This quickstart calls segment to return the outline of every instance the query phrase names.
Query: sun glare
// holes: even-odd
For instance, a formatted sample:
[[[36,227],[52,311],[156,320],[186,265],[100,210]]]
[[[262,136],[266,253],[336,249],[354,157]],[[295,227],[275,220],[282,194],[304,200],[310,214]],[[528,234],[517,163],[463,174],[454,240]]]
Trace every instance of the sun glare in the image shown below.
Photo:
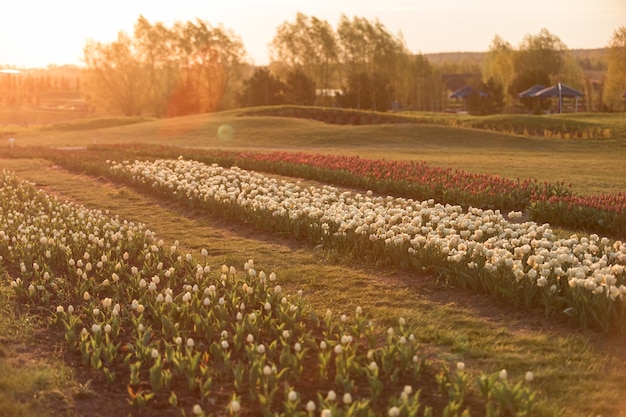
[[[88,38],[104,43],[114,40],[119,30],[131,33],[138,17],[142,15],[152,22],[162,22],[169,26],[176,21],[186,21],[200,18],[216,25],[222,24],[240,36],[251,58],[258,64],[267,64],[268,46],[280,24],[293,19],[297,12],[323,19],[335,26],[342,14],[380,20],[392,33],[402,33],[408,48],[414,52],[426,52],[485,51],[496,34],[515,45],[525,34],[535,32],[544,27],[557,35],[571,48],[601,48],[606,46],[614,29],[621,25],[626,14],[626,3],[620,0],[606,0],[550,1],[529,0],[522,4],[490,0],[476,1],[470,7],[467,2],[459,0],[427,3],[404,0],[389,0],[382,4],[377,0],[339,1],[333,0],[305,1],[270,0],[266,1],[240,0],[201,3],[185,0],[176,2],[139,0],[131,2],[114,0],[104,3],[90,3],[73,0],[61,0],[54,2],[27,0],[12,2],[10,9],[0,13],[0,65],[15,67],[43,67],[49,64],[81,64],[82,50]]]

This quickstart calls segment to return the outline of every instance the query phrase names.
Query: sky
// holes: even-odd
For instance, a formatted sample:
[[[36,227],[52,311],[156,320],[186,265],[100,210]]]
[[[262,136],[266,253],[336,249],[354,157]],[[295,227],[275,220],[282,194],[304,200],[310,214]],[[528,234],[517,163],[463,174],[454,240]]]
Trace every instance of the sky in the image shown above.
[[[170,27],[175,21],[185,22],[199,18],[216,27],[220,24],[240,36],[251,62],[262,66],[269,62],[268,46],[281,22],[295,22],[296,12],[326,20],[335,28],[342,14],[348,17],[358,16],[373,21],[377,19],[394,35],[402,34],[408,49],[415,53],[460,52],[486,52],[496,34],[516,48],[527,34],[536,35],[543,28],[561,39],[569,49],[606,47],[618,26],[626,26],[626,0],[333,0],[109,0],[105,1],[75,0],[2,0],[3,5],[0,9],[0,65],[21,68],[45,67],[49,65],[82,65],[82,50],[88,38],[103,43],[113,42],[120,30],[132,35],[134,25],[141,14],[152,23],[161,22]]]

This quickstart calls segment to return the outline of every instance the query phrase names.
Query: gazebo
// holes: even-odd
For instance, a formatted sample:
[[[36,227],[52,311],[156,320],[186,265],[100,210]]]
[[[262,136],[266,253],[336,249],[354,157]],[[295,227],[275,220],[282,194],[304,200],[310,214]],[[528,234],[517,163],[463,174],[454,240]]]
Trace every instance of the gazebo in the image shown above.
[[[518,96],[520,98],[531,97],[536,93],[546,88],[546,87],[540,84],[537,84],[519,93]]]
[[[578,105],[578,98],[583,97],[583,93],[559,82],[557,85],[545,88],[541,90],[533,92],[529,97],[546,98],[558,98],[559,108],[559,113],[562,113],[563,107],[563,97],[571,97],[575,98],[575,110],[577,113]]]
[[[450,92],[449,98],[459,98],[464,99],[471,95],[476,93],[476,90],[471,86],[465,86],[451,93]],[[479,96],[484,97],[488,96],[488,94],[480,90],[477,91],[477,92]]]
[[[478,94],[479,97],[487,97],[488,95],[487,93],[481,90],[476,90],[471,86],[465,86],[449,94],[449,98],[455,99],[459,99],[463,100],[463,106],[467,112],[467,98],[474,94]]]

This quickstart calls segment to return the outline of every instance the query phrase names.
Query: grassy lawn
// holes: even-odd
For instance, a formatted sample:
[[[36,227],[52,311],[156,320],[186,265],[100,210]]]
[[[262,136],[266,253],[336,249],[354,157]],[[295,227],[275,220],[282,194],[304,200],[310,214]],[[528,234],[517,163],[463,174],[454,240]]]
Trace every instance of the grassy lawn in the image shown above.
[[[450,167],[471,172],[485,172],[512,178],[536,178],[541,181],[573,183],[575,193],[584,194],[613,193],[626,190],[624,179],[626,154],[626,119],[614,116],[567,115],[551,117],[572,117],[595,121],[599,125],[613,126],[618,135],[607,139],[556,139],[534,138],[480,130],[421,124],[374,125],[368,126],[337,126],[309,120],[271,117],[239,117],[236,111],[217,114],[149,121],[134,118],[132,124],[119,120],[120,125],[106,128],[92,129],[96,122],[75,122],[73,129],[66,123],[44,129],[32,129],[15,135],[17,145],[24,146],[39,145],[60,147],[120,143],[156,143],[177,146],[235,149],[288,150],[359,155],[363,157],[425,161],[434,166]],[[228,124],[234,128],[234,135],[230,140],[218,137],[219,127]]]
[[[261,270],[275,271],[288,294],[303,290],[308,302],[319,312],[349,313],[359,305],[382,325],[389,325],[401,316],[419,327],[418,340],[435,364],[465,362],[469,372],[508,370],[510,375],[523,375],[528,369],[536,373],[533,383],[540,391],[548,415],[626,417],[626,363],[623,358],[626,339],[575,328],[565,318],[547,319],[540,313],[521,311],[489,297],[438,285],[434,275],[408,273],[349,261],[294,241],[206,215],[109,182],[63,171],[42,160],[0,160],[0,168],[15,171],[19,177],[34,182],[48,192],[97,209],[108,210],[124,219],[143,222],[169,245],[178,239],[182,247],[195,252],[207,247],[212,264],[242,264],[251,257]],[[626,191],[626,136],[589,140],[538,139],[476,130],[430,125],[336,126],[307,120],[267,117],[239,117],[236,112],[213,115],[151,121],[86,123],[66,124],[44,130],[28,129],[15,136],[19,146],[82,146],[118,143],[156,143],[189,147],[301,151],[347,154],[376,158],[424,160],[430,164],[478,172],[487,172],[509,177],[532,177],[544,181],[571,181],[576,192],[583,194]],[[48,325],[13,309],[6,281],[0,291],[0,416],[65,415],[108,415],[101,406],[89,411],[82,403],[106,404],[107,398],[123,403],[124,397],[106,397],[114,394],[83,389],[88,380],[72,371],[50,345],[37,356],[25,356]],[[591,122],[614,124],[613,131],[621,132],[626,122],[610,117],[577,115],[572,117]],[[220,139],[216,133],[223,124],[233,125],[235,133],[231,140]],[[131,411],[119,403],[114,412],[126,414]]]
[[[46,323],[41,321],[39,317],[25,312],[20,313],[14,309],[13,291],[9,287],[4,280],[0,286],[0,417],[56,416],[70,415],[73,390],[79,386],[72,380],[72,370],[62,361],[52,345],[46,345],[50,341]]]

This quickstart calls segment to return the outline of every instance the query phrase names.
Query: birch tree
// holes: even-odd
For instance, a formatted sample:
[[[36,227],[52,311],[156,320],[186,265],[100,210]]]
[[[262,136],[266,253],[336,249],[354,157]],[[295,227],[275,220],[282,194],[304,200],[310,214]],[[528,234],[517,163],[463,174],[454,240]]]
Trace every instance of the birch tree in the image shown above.
[[[609,45],[608,56],[607,55],[608,64],[604,96],[604,102],[607,108],[613,111],[626,111],[626,26],[620,26],[614,33]]]
[[[389,103],[379,103],[375,93],[381,90],[373,85],[375,81],[380,83],[382,78],[387,78],[384,83],[390,83],[389,75],[398,73],[400,68],[399,64],[406,55],[406,49],[402,41],[388,32],[380,21],[371,22],[364,18],[355,17],[351,20],[342,15],[337,29],[342,67],[345,71],[344,82],[349,81],[355,91],[350,92],[356,94],[357,109],[361,107],[361,102],[367,103],[371,102],[374,109],[381,107],[388,107]],[[373,84],[368,86],[362,85],[363,81]],[[363,97],[365,93],[371,94],[371,97]],[[363,72],[368,77],[362,77]]]
[[[514,62],[515,72],[515,76],[510,88],[510,93],[514,95],[531,87],[536,84],[549,85],[561,81],[560,76],[563,70],[566,59],[566,54],[567,48],[559,38],[551,33],[546,29],[542,29],[537,35],[526,35],[523,40],[518,51],[516,52]]]
[[[143,112],[147,97],[147,79],[143,70],[142,62],[138,59],[132,39],[123,32],[119,32],[117,39],[109,44],[103,44],[89,39],[84,49],[84,58],[87,68],[86,94],[89,101],[97,107],[106,111],[131,116],[139,115]]]
[[[138,51],[138,57],[146,68],[145,73],[148,84],[146,111],[157,116],[166,115],[171,108],[172,98],[178,86],[180,75],[180,50],[176,33],[171,29],[166,27],[160,22],[153,25],[141,15],[135,25],[134,35]]]
[[[515,76],[515,51],[511,45],[496,35],[493,40],[485,57],[482,70],[483,80],[487,80],[492,79],[500,84],[504,92],[509,92]],[[509,93],[504,96],[505,106],[510,108],[513,104],[514,99]]]
[[[336,33],[327,21],[307,16],[302,13],[297,13],[294,23],[284,22],[279,26],[270,46],[270,52],[272,60],[283,64],[275,67],[280,68],[277,75],[288,76],[289,73],[300,72],[313,81],[318,88],[325,90],[333,87],[337,79],[338,49]]]
[[[240,79],[239,74],[246,55],[242,42],[234,33],[220,26],[215,28],[201,19],[191,22],[176,22],[170,29],[160,23],[151,24],[141,16],[135,26],[134,38],[120,31],[117,41],[107,44],[89,41],[84,49],[84,59],[89,77],[85,89],[86,94],[99,109],[110,112],[131,115],[147,114],[158,116],[175,116],[194,113],[211,112],[234,104],[236,90]]]

